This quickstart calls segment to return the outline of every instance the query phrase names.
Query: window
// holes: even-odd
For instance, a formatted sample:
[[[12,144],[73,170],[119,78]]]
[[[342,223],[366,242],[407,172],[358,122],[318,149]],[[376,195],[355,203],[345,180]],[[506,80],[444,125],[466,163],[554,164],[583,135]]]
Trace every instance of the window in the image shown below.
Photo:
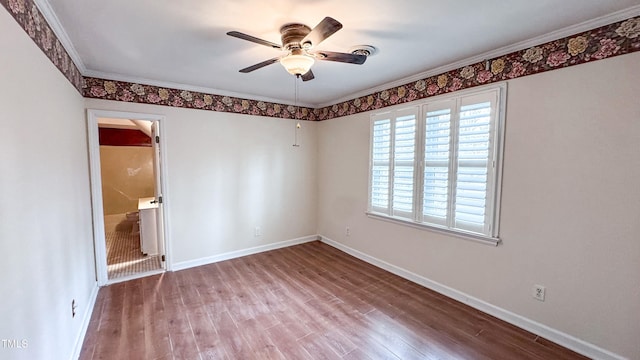
[[[370,215],[392,219],[417,225],[449,231],[497,242],[497,234],[503,117],[500,107],[504,93],[504,85],[479,91],[467,92],[457,96],[442,97],[406,108],[373,115],[372,122],[369,211]]]
[[[416,107],[392,113],[384,113],[377,116],[373,123],[371,194],[371,208],[380,212],[407,218],[412,217],[414,210],[414,176],[416,153],[416,123],[418,116],[418,108]]]

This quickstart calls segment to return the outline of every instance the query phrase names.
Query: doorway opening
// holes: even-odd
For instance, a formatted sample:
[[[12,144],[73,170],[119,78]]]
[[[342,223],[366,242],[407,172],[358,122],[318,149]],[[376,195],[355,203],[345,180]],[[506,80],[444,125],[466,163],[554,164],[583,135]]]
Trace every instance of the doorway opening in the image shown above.
[[[89,110],[88,121],[94,227],[94,241],[96,257],[96,269],[98,284],[103,285],[164,272],[167,261],[164,210],[163,159],[160,132],[162,117],[152,115],[121,113],[95,110]]]

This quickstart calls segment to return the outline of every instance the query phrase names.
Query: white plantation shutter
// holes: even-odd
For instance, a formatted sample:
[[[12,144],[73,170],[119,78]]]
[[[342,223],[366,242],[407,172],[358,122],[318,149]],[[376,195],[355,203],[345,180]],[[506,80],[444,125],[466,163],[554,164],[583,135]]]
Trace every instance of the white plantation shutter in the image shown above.
[[[504,99],[504,85],[499,85],[487,90],[466,91],[463,95],[445,97],[441,100],[424,102],[421,107],[413,107],[372,116],[371,168],[369,209],[372,215],[390,216],[396,221],[454,232],[493,243],[499,241],[497,235],[501,155],[504,117],[500,104]]]
[[[371,194],[370,196],[371,208],[381,212],[387,212],[389,208],[390,165],[391,147],[391,122],[390,118],[374,120],[372,127],[372,152],[371,156],[372,160],[371,171]]]
[[[377,115],[373,117],[372,126],[370,177],[370,210],[392,216],[412,219],[414,211],[414,183],[416,143],[416,124],[418,117],[418,106]]]
[[[449,209],[449,174],[451,147],[451,118],[454,111],[455,101],[448,101],[426,106],[426,115],[424,149],[423,198],[423,221],[441,225],[447,225]]]
[[[393,174],[393,215],[404,217],[411,217],[413,213],[414,173],[416,130],[416,113],[396,117],[395,126],[394,161]]]
[[[489,175],[489,169],[491,158],[490,148],[492,129],[491,113],[492,105],[491,100],[460,106],[457,136],[457,153],[455,199],[454,227],[465,230],[482,233],[488,230],[487,217],[487,210]]]

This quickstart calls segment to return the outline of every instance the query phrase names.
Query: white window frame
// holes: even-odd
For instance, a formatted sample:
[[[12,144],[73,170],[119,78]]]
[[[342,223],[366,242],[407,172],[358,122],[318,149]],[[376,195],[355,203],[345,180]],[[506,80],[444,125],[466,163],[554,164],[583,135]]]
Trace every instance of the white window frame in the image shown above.
[[[500,244],[499,232],[502,173],[507,83],[499,83],[467,90],[460,91],[397,106],[371,115],[370,158],[368,199],[367,215],[372,218],[455,236],[494,245]],[[423,215],[424,180],[425,164],[424,160],[426,119],[427,112],[431,107],[450,102],[455,104],[455,110],[451,120],[451,124],[457,124],[461,102],[476,97],[493,96],[494,103],[491,110],[491,133],[492,141],[489,149],[488,170],[485,215],[487,222],[481,230],[474,231],[456,228],[449,208],[448,219],[440,221],[432,221]],[[410,213],[394,211],[392,207],[393,199],[393,157],[394,139],[392,134],[391,149],[391,156],[389,160],[389,197],[387,209],[372,206],[373,150],[373,130],[375,122],[382,119],[389,119],[393,125],[396,118],[413,112],[417,115],[415,143],[413,181],[413,211]],[[453,152],[449,158],[449,176],[457,174],[451,169],[457,166],[457,141],[456,126],[451,126],[450,148]],[[455,189],[451,189],[453,182],[449,177],[449,206],[455,203]],[[390,132],[394,134],[394,125]]]

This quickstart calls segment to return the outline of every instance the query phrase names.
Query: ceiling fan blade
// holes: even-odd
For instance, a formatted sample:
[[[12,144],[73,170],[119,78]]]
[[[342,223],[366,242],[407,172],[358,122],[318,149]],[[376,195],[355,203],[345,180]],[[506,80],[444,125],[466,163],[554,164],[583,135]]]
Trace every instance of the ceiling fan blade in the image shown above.
[[[322,51],[315,53],[317,60],[325,60],[339,62],[355,64],[361,65],[367,60],[367,56],[363,55],[344,53],[325,51]]]
[[[315,78],[313,73],[310,69],[308,72],[302,75],[301,76],[301,77],[303,81],[307,81],[311,80]]]
[[[340,22],[330,17],[325,17],[320,23],[313,28],[309,34],[300,42],[302,46],[306,48],[310,48],[319,44],[327,38],[342,28],[343,26]]]
[[[244,73],[248,73],[266,66],[270,65],[279,61],[280,59],[281,58],[277,57],[259,63],[240,70],[239,71],[239,72]]]
[[[281,49],[281,45],[276,44],[272,42],[268,41],[249,35],[236,31],[229,31],[231,32],[227,32],[227,35],[252,42],[270,47],[278,49]]]

